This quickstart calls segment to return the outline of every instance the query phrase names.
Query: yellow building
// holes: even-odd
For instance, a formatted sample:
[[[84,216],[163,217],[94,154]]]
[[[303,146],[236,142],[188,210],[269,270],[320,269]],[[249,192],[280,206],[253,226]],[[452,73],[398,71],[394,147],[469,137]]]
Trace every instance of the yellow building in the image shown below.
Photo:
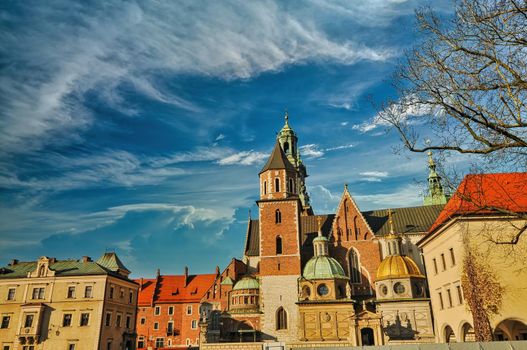
[[[490,288],[496,290],[500,289],[501,305],[496,315],[491,315],[490,324],[495,340],[527,340],[527,232],[518,236],[527,221],[521,218],[527,211],[527,173],[470,175],[466,177],[431,229],[429,234],[418,243],[424,254],[435,325],[437,343],[475,341],[474,323],[472,315],[467,305],[462,284],[462,277],[464,273],[464,260],[469,252],[472,257],[471,262],[479,264],[477,269],[489,271],[497,285]],[[483,298],[477,286],[471,285],[470,290],[474,292],[475,297]],[[514,243],[515,237],[520,238]]]
[[[115,253],[106,253],[99,259],[93,262],[88,256],[78,260],[58,260],[54,258],[42,257],[37,261],[27,262],[12,261],[8,266],[0,268],[0,345],[2,350],[38,350],[51,349],[80,350],[102,350],[135,349],[135,325],[138,285],[128,278],[130,271],[124,266]]]

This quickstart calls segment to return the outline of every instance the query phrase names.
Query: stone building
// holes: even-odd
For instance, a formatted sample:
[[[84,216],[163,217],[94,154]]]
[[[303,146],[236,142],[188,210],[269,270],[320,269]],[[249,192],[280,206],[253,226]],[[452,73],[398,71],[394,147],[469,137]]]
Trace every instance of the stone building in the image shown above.
[[[219,277],[219,267],[214,274],[190,275],[186,266],[183,275],[161,275],[159,269],[155,279],[142,279],[135,280],[139,285],[139,294],[137,316],[137,349],[168,348],[181,348],[198,347],[199,341],[200,302]]]
[[[428,274],[427,275],[431,296],[437,342],[460,342],[475,340],[473,315],[467,307],[466,292],[462,284],[462,276],[467,267],[466,263],[475,264],[477,272],[473,278],[479,279],[478,274],[484,273],[485,281],[494,281],[493,290],[500,290],[498,313],[492,316],[489,321],[495,340],[527,340],[527,259],[527,237],[521,233],[527,226],[525,215],[527,211],[527,173],[507,173],[503,174],[478,174],[466,176],[431,228],[429,234],[418,243],[424,254]],[[470,289],[475,292],[476,304],[481,304],[487,300],[481,285],[477,285],[471,281]]]
[[[128,350],[135,349],[135,325],[138,285],[128,278],[130,271],[124,266],[115,253],[106,253],[95,262],[88,257],[77,260],[59,260],[43,256],[36,261],[24,262],[13,260],[8,266],[0,268],[0,319],[0,345],[2,350],[34,350],[45,349],[94,350],[98,349],[109,350]]]
[[[382,315],[378,310],[375,284],[379,266],[389,252],[385,236],[389,236],[388,209],[361,212],[346,185],[335,214],[315,215],[310,205],[305,182],[308,174],[299,154],[297,136],[291,127],[286,114],[285,125],[279,133],[269,158],[259,175],[258,219],[249,218],[243,255],[244,274],[224,280],[223,297],[227,302],[221,302],[221,327],[211,327],[212,318],[203,317],[202,328],[206,333],[202,341],[247,341],[251,336],[242,337],[241,333],[252,334],[253,339],[265,342],[289,343],[315,340],[340,341],[357,345],[384,344],[388,338],[382,324]],[[429,182],[435,200],[428,200],[426,206],[394,209],[392,213],[392,225],[400,235],[400,256],[405,255],[404,260],[412,261],[421,279],[424,274],[423,263],[415,243],[424,236],[444,206],[439,199],[443,192],[432,161],[430,168]],[[238,297],[258,299],[259,304],[237,305]],[[416,336],[404,338],[404,342],[423,341]],[[246,284],[250,280],[253,288],[237,288],[238,283]],[[242,333],[234,329],[244,319]],[[427,299],[424,295],[415,295],[415,299]]]

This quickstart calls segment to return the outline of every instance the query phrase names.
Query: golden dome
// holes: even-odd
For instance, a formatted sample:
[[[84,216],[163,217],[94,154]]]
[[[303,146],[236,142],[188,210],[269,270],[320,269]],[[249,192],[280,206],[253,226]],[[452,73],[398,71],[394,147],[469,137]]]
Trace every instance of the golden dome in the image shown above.
[[[401,256],[398,255],[394,256],[389,256],[384,259],[379,266],[377,270],[376,281],[393,278],[403,278],[410,277],[425,278],[421,273],[416,263],[410,258],[406,256]]]

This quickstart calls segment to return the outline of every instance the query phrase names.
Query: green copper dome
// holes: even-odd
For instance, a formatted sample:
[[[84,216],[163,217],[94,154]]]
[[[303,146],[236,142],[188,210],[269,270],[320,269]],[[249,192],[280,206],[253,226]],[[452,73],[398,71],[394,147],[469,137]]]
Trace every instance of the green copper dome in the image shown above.
[[[348,279],[342,267],[337,260],[331,257],[323,255],[324,256],[316,256],[311,258],[307,263],[304,268],[303,277],[310,280],[317,279],[331,279],[335,278],[344,279]]]
[[[259,289],[259,285],[258,281],[254,278],[250,277],[244,277],[234,285],[233,290],[253,289]]]

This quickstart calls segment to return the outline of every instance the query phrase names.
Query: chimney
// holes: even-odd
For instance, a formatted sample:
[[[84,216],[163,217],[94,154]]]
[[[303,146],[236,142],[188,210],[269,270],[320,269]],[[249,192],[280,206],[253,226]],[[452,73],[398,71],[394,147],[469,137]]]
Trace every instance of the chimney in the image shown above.
[[[188,266],[185,266],[184,273],[185,278],[184,281],[184,286],[186,287],[188,283]]]
[[[157,268],[156,273],[156,278],[158,278],[159,280],[160,274],[160,270],[161,269]]]
[[[219,276],[220,274],[220,270],[219,266],[216,266],[215,273],[216,271],[216,276]]]
[[[19,260],[17,259],[12,259],[10,263],[9,262],[9,266],[13,266],[18,264]]]
[[[140,278],[139,287],[139,291],[141,291],[143,286],[143,277]]]
[[[93,260],[88,256],[83,256],[82,258],[82,262],[85,263],[90,262]]]

